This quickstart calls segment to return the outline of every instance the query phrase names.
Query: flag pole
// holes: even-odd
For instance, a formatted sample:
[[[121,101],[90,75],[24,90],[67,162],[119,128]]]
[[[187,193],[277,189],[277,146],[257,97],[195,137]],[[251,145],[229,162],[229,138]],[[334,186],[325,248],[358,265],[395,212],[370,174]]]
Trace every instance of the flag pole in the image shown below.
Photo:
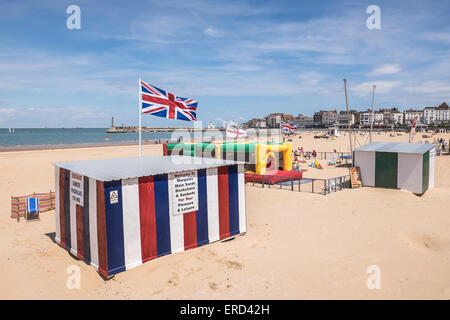
[[[141,83],[141,79],[139,76],[138,90],[139,88],[139,104],[138,108],[139,116],[139,156],[141,159],[142,155],[142,114],[142,98]]]
[[[374,119],[374,101],[376,85],[373,85],[373,89],[372,104],[372,113],[371,117],[372,116],[370,128],[370,142],[372,142],[372,135]]]
[[[348,103],[347,86],[347,79],[345,78],[343,79],[344,83],[345,95],[346,107],[347,115],[349,115]],[[353,150],[351,138],[350,121],[348,121],[348,130],[350,146],[350,154],[352,157],[353,153]]]

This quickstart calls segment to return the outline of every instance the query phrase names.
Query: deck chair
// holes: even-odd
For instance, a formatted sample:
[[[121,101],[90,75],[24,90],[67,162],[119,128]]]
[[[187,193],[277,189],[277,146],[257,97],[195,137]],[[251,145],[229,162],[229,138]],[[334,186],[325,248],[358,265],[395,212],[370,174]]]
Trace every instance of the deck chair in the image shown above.
[[[26,208],[25,219],[27,222],[30,221],[40,220],[39,215],[39,198],[37,197],[30,197],[26,199]]]

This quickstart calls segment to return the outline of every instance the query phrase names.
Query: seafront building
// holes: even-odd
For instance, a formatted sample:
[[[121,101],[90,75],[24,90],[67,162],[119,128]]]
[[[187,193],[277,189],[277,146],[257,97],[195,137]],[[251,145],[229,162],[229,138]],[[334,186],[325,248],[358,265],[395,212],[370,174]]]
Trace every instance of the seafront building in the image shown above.
[[[450,124],[450,108],[445,102],[437,107],[426,107],[422,110],[414,109],[409,109],[401,111],[396,107],[380,109],[373,112],[369,109],[363,111],[351,110],[347,111],[327,110],[321,110],[314,113],[312,117],[307,116],[300,114],[296,117],[289,114],[281,113],[272,113],[264,118],[254,118],[245,123],[243,127],[252,128],[279,128],[281,121],[285,121],[297,126],[299,128],[325,128],[337,126],[341,128],[351,127],[364,128],[369,128],[373,121],[373,126],[378,128],[383,127],[410,127],[415,118],[418,125],[437,125]]]
[[[423,112],[423,119],[425,124],[432,124],[430,123],[438,124],[449,123],[450,121],[450,109],[448,105],[444,102],[444,103],[437,107],[426,107]]]

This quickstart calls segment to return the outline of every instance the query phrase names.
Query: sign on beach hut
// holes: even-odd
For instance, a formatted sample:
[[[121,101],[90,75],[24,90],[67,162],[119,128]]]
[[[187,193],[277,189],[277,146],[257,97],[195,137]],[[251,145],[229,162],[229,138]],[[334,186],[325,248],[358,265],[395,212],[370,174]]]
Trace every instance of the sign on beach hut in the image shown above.
[[[106,277],[135,267],[145,262],[164,255],[186,250],[246,233],[246,222],[244,180],[244,163],[217,159],[173,156],[165,157],[126,158],[73,162],[55,163],[56,205],[56,242],[76,256],[96,268],[99,273]]]
[[[407,143],[381,142],[372,142],[354,150],[354,166],[360,167],[362,182],[363,186],[403,189],[411,191],[417,194],[422,194],[434,187],[435,149],[435,144]]]

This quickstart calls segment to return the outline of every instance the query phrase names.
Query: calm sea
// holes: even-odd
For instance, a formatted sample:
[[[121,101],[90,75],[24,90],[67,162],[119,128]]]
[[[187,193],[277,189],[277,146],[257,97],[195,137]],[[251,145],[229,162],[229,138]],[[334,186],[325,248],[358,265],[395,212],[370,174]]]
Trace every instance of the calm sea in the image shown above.
[[[138,142],[138,133],[120,133],[110,134],[106,133],[106,128],[81,128],[61,129],[51,128],[47,129],[41,128],[30,128],[14,129],[14,133],[10,133],[8,128],[0,129],[0,147],[24,146],[37,145],[79,144],[82,143],[97,143],[120,142]],[[168,132],[142,132],[142,140],[163,140],[171,138],[172,133]]]

